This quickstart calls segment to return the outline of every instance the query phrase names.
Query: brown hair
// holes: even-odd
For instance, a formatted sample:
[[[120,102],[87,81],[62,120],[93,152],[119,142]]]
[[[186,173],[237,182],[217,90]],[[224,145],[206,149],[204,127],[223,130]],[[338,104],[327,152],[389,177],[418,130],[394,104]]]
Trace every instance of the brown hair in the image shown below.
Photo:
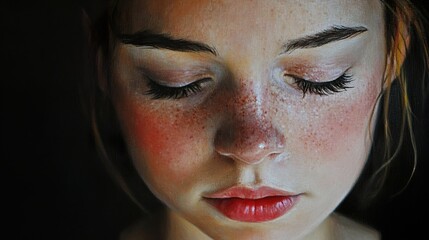
[[[415,133],[413,128],[416,116],[422,115],[428,89],[427,79],[428,79],[427,71],[429,55],[427,41],[423,23],[427,21],[411,2],[407,0],[384,0],[385,10],[385,34],[388,57],[383,81],[384,91],[378,96],[382,98],[376,129],[373,138],[373,145],[366,169],[367,173],[362,175],[360,182],[364,182],[358,189],[365,192],[363,206],[367,204],[378,195],[384,185],[393,162],[399,159],[411,159],[411,166],[406,181],[400,189],[395,192],[393,196],[398,194],[404,190],[411,180],[417,166],[418,150]],[[407,157],[399,157],[402,149],[406,150]]]

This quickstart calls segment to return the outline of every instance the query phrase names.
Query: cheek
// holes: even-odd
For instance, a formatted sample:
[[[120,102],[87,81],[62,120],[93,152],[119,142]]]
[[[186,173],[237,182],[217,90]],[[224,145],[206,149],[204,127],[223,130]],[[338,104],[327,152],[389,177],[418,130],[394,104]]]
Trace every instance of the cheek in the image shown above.
[[[120,118],[130,154],[138,171],[143,177],[149,187],[164,187],[171,186],[171,182],[182,183],[190,178],[201,163],[199,160],[207,146],[208,141],[204,139],[206,135],[204,131],[205,127],[200,118],[195,117],[191,117],[179,111],[173,112],[166,109],[151,110],[140,105],[126,102],[127,110],[119,113]]]
[[[307,116],[309,120],[309,124],[301,129],[300,141],[305,151],[314,153],[324,157],[328,156],[332,159],[339,159],[338,154],[355,152],[367,147],[371,123],[370,122],[374,107],[376,103],[378,94],[380,90],[378,76],[373,76],[367,85],[345,98],[339,99],[335,102],[319,108]]]

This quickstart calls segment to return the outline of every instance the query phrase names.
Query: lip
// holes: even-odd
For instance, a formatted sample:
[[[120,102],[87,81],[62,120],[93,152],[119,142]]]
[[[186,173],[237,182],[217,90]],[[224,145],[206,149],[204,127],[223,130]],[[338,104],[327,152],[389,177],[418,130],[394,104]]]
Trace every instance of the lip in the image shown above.
[[[297,194],[268,187],[260,187],[256,189],[238,186],[234,186],[208,195],[204,197],[207,201],[210,204],[225,216],[233,220],[244,222],[262,222],[277,219],[285,214],[298,202],[300,194]]]

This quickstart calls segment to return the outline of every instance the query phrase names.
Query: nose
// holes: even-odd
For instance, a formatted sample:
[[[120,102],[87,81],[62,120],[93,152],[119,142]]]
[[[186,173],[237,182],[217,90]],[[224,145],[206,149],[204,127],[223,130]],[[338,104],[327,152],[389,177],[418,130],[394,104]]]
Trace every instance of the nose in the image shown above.
[[[277,155],[283,151],[285,139],[283,134],[279,130],[273,123],[273,118],[269,113],[269,109],[270,105],[262,102],[260,98],[247,96],[232,100],[227,106],[230,110],[228,116],[216,133],[215,142],[215,149],[219,154],[247,164],[257,164],[261,162],[265,159],[270,158]]]

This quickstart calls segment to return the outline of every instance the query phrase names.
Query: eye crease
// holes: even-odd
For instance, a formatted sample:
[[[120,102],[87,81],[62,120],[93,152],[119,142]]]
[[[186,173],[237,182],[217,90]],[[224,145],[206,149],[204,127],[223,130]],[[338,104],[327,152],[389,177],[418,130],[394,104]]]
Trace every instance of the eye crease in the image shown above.
[[[150,95],[152,99],[174,99],[176,100],[189,97],[202,91],[202,84],[212,80],[209,78],[203,78],[184,86],[178,87],[171,87],[160,84],[153,80],[149,78],[148,79],[147,87],[150,89],[145,92],[146,95]]]

